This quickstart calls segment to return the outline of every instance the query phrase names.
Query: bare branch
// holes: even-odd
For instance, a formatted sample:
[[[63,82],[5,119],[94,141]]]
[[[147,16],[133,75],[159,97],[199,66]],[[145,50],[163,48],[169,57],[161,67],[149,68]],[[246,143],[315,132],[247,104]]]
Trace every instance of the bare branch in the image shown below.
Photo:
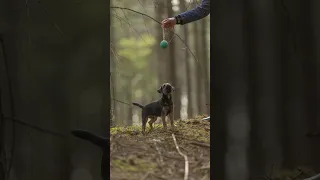
[[[132,9],[123,7],[112,6],[109,8],[115,9],[119,9],[126,10],[142,15],[147,17],[151,19],[161,25],[161,22],[150,16],[144,13],[143,13],[133,10]],[[193,57],[197,62],[197,63],[201,68],[201,66],[198,60],[194,54],[189,47],[179,35],[173,31],[173,32],[180,40],[186,47],[190,53],[191,53]]]
[[[210,144],[203,143],[197,142],[190,142],[190,144],[197,145],[198,146],[210,148]]]
[[[55,23],[51,21],[51,23],[63,36],[64,34],[59,26]],[[49,15],[49,13],[48,9],[44,6],[43,7],[44,11]],[[39,4],[41,4],[41,1],[38,1]]]
[[[116,99],[114,98],[110,98],[115,101],[123,104],[130,105],[131,107],[131,104],[129,103],[124,102]]]
[[[65,135],[59,133],[44,129],[35,125],[33,125],[31,124],[18,119],[9,117],[4,117],[5,120],[9,120],[11,121],[27,127],[34,129],[40,132],[50,134],[55,136],[59,136],[60,137],[65,138]]]
[[[124,21],[127,25],[128,23],[128,26],[132,28],[135,32],[136,33],[138,34],[143,41],[147,44],[148,44],[145,40],[135,28],[125,19],[121,17],[116,14],[111,14],[113,15],[118,19],[121,21]]]

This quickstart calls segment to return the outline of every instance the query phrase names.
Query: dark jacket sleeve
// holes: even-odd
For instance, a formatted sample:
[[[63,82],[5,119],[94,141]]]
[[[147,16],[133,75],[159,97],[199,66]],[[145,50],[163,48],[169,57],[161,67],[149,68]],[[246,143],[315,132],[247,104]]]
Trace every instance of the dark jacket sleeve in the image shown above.
[[[195,21],[199,20],[209,15],[210,13],[210,0],[202,0],[202,3],[198,6],[193,9],[190,10],[180,14],[177,16],[180,16],[181,20],[182,20],[181,24],[186,24]]]

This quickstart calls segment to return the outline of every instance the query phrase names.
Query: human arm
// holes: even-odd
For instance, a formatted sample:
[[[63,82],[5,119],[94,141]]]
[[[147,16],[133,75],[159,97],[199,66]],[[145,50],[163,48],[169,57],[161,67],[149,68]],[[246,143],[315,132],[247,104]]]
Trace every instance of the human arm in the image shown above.
[[[202,3],[198,6],[193,9],[190,10],[182,13],[174,17],[164,19],[162,22],[162,26],[164,29],[169,28],[173,29],[176,24],[184,25],[185,24],[199,20],[209,15],[210,13],[210,0],[202,0]]]
[[[209,15],[210,13],[210,0],[202,0],[202,3],[198,6],[188,11],[184,12],[180,14],[175,17],[176,21],[176,24],[180,24],[182,25],[199,20]]]

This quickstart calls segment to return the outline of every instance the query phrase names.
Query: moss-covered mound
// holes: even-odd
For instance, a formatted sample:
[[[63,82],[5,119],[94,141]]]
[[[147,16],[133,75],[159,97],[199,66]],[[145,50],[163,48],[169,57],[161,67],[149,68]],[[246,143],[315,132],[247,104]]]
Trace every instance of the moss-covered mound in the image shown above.
[[[172,134],[174,134],[177,140],[177,144],[182,152],[187,155],[189,163],[189,179],[209,180],[210,168],[210,123],[206,121],[201,120],[202,116],[197,118],[175,122],[175,131],[170,130],[170,125],[168,125],[168,129],[166,132],[159,123],[154,125],[154,129],[151,131],[148,126],[146,135],[142,135],[141,130],[141,126],[115,127],[111,128],[111,179],[116,180],[125,180],[146,179],[150,180],[155,179],[183,179],[185,172],[185,162],[184,157],[179,154],[173,139]]]

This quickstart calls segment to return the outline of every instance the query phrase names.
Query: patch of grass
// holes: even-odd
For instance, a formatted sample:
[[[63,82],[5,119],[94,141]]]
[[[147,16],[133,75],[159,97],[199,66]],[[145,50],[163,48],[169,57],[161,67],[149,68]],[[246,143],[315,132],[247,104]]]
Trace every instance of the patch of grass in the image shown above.
[[[181,121],[181,120],[176,123],[177,131],[182,134],[183,134],[183,136],[189,139],[198,140],[196,141],[201,141],[209,143],[210,141],[210,123],[206,121],[201,120],[202,118],[202,117],[198,119],[192,119]]]
[[[120,169],[121,171],[126,172],[147,172],[152,170],[156,168],[158,166],[154,163],[145,161],[146,160],[135,158],[131,158],[126,160],[124,159],[120,159],[112,160],[111,163],[116,167]]]
[[[136,135],[140,133],[141,131],[141,126],[132,126],[122,127],[117,126],[110,128],[110,131],[111,135],[121,134],[124,135]]]
[[[200,141],[208,143],[210,142],[210,122],[201,120],[201,119],[206,116],[202,115],[192,119],[184,120],[179,120],[175,122],[175,132],[180,135],[181,135],[185,138],[192,140]],[[141,136],[141,130],[142,130],[141,126],[129,126],[125,127],[114,127],[110,129],[111,135],[115,135],[136,136]],[[154,128],[151,132],[148,123],[147,126],[147,130],[146,128],[147,136],[156,137],[160,137],[164,135],[165,135],[171,136],[172,131],[164,131],[163,129],[163,125],[161,124],[154,124],[153,126]],[[170,130],[170,125],[167,121],[168,125],[168,130]]]

